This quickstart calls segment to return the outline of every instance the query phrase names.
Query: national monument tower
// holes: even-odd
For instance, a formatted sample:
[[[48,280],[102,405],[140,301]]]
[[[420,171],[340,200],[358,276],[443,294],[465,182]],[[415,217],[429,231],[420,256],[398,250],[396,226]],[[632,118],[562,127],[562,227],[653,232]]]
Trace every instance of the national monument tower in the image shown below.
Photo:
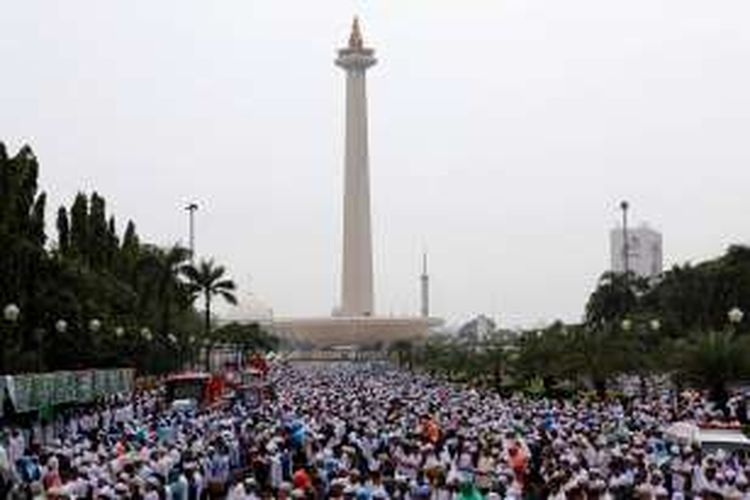
[[[338,314],[345,317],[374,316],[372,239],[371,230],[368,142],[367,102],[366,93],[366,70],[376,64],[373,49],[364,47],[358,20],[355,16],[347,47],[340,49],[335,64],[346,71],[346,107],[344,193],[343,228],[343,252],[340,308]]]
[[[338,50],[335,63],[346,72],[346,104],[344,170],[343,238],[341,280],[341,301],[333,317],[273,318],[273,331],[293,345],[306,346],[305,349],[327,349],[333,347],[347,347],[366,348],[378,345],[382,348],[399,340],[419,341],[426,338],[431,327],[441,324],[440,319],[428,317],[426,267],[422,277],[422,316],[377,316],[374,309],[373,270],[368,144],[367,100],[366,95],[366,71],[376,63],[373,49],[365,47],[357,18],[354,18],[347,46]]]

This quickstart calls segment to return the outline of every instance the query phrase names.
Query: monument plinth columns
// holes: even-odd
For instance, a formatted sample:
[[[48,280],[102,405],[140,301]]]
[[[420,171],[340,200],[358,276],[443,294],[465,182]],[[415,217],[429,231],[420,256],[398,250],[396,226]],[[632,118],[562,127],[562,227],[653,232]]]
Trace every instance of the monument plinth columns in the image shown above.
[[[343,248],[341,300],[339,313],[342,317],[370,316],[374,314],[373,268],[370,203],[368,138],[366,83],[366,70],[376,64],[373,50],[364,47],[357,19],[355,18],[348,47],[339,50],[336,65],[346,70],[346,109],[344,195]]]

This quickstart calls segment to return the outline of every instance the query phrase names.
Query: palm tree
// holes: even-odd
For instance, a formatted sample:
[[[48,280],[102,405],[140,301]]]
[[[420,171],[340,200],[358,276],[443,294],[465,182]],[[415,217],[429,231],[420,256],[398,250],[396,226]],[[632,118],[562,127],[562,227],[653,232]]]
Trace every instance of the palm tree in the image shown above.
[[[165,337],[170,333],[172,310],[172,305],[186,306],[188,302],[183,283],[179,280],[186,268],[190,253],[188,249],[176,245],[168,249],[164,250],[152,247],[148,247],[139,264],[139,268],[145,278],[143,285],[145,289],[144,299],[148,300],[153,298],[158,308],[160,333]]]
[[[217,265],[211,260],[200,260],[197,266],[190,264],[183,269],[183,273],[188,280],[188,288],[194,301],[200,296],[204,298],[205,311],[204,335],[207,342],[206,362],[209,363],[211,346],[211,304],[214,296],[219,296],[232,305],[237,305],[237,299],[234,293],[236,286],[233,280],[225,278],[226,269],[222,266]]]

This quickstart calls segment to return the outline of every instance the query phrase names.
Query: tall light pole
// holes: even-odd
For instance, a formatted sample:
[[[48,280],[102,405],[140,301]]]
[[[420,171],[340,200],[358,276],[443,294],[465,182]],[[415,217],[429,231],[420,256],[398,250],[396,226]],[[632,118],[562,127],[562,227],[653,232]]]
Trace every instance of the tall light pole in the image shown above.
[[[190,260],[192,264],[194,260],[195,250],[194,214],[198,209],[198,204],[193,202],[184,207],[186,211],[187,209],[189,216],[189,240]]]
[[[627,279],[629,272],[629,249],[627,221],[627,212],[629,207],[629,203],[623,199],[620,204],[620,208],[622,211],[623,241],[622,249],[623,253],[623,267],[626,279]]]
[[[734,307],[728,311],[727,316],[729,321],[732,328],[732,333],[736,333],[737,325],[742,322],[744,316],[744,312],[738,307]]]
[[[15,330],[15,326],[19,321],[21,312],[20,308],[14,303],[10,303],[3,308],[2,313],[2,321],[0,325],[7,323],[9,327],[6,331],[4,327],[0,332],[0,368],[4,374],[9,372],[6,365],[7,361],[6,350],[5,348],[8,343],[6,332],[11,333]],[[10,343],[12,346],[15,339],[11,339]]]
[[[421,316],[425,318],[429,317],[429,277],[427,267],[427,255],[428,254],[424,253],[422,263],[422,273],[420,277],[421,291]]]

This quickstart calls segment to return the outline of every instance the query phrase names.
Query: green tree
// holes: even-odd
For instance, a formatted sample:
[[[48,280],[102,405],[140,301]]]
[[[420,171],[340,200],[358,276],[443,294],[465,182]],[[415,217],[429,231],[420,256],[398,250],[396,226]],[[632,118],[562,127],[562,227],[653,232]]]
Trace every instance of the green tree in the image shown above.
[[[245,324],[233,322],[216,329],[213,335],[213,340],[225,344],[236,346],[240,351],[244,360],[248,352],[267,352],[276,349],[279,344],[279,339],[265,330],[256,322]]]
[[[733,331],[723,331],[712,331],[706,334],[696,334],[687,339],[679,341],[676,345],[679,356],[677,360],[676,367],[685,379],[709,391],[709,396],[720,408],[725,409],[728,398],[728,387],[731,382],[739,380],[750,375],[750,348],[747,337],[736,336]]]
[[[101,269],[105,268],[107,259],[109,242],[105,200],[95,192],[91,195],[90,202],[90,207],[87,227],[88,231],[88,237],[86,253],[91,266],[97,269]]]
[[[499,335],[494,334],[483,344],[482,357],[483,365],[487,367],[491,373],[494,387],[499,390],[501,386],[508,374],[511,363],[511,354],[512,346]]]
[[[36,198],[33,205],[30,219],[29,234],[32,243],[38,247],[42,248],[46,242],[45,225],[46,193],[41,192]]]
[[[14,303],[19,306],[22,312],[19,322],[13,333],[2,337],[2,347],[17,352],[19,356],[5,356],[12,361],[17,361],[22,358],[24,353],[34,348],[36,340],[31,334],[35,327],[34,307],[38,291],[44,280],[46,252],[44,246],[45,242],[44,225],[45,193],[39,193],[37,188],[38,166],[36,157],[28,146],[23,146],[14,157],[8,156],[4,145],[0,145],[0,304]]]
[[[106,266],[109,271],[117,271],[117,259],[119,251],[119,241],[116,229],[115,217],[112,215],[109,219],[107,233],[106,258]]]
[[[106,214],[106,200],[96,192],[90,196],[79,192],[70,207],[60,207],[56,214],[57,243],[51,252],[47,250],[44,219],[46,195],[38,190],[38,162],[30,147],[24,146],[13,156],[9,155],[4,145],[0,144],[0,309],[10,302],[16,304],[21,312],[19,319],[13,326],[1,320],[0,346],[3,353],[0,373],[49,369],[60,370],[114,366],[133,366],[142,371],[150,372],[175,368],[174,344],[163,342],[165,335],[157,335],[153,342],[147,342],[140,332],[145,329],[164,334],[174,328],[176,336],[185,339],[200,331],[202,321],[193,305],[177,270],[184,259],[176,249],[161,249],[141,243],[132,222],[128,223],[120,246],[114,216]],[[102,328],[90,328],[94,318]]]
[[[564,359],[566,370],[578,377],[582,377],[589,381],[600,397],[604,397],[609,382],[614,376],[627,372],[637,362],[639,354],[637,342],[631,332],[622,331],[619,326],[611,323],[595,326],[585,325],[569,329],[569,342]]]
[[[639,298],[648,291],[649,286],[647,281],[636,276],[631,272],[627,274],[608,271],[601,276],[594,291],[589,298],[586,307],[586,323],[590,325],[615,322],[622,320],[627,315],[639,311]]]
[[[84,193],[78,193],[70,210],[70,244],[72,253],[80,264],[89,265],[89,230],[88,199]]]
[[[59,254],[64,257],[69,256],[70,246],[70,230],[67,209],[62,205],[58,210],[56,223],[58,234],[58,244],[57,246]]]
[[[546,390],[550,390],[556,382],[563,378],[571,375],[574,363],[571,359],[573,345],[572,345],[570,332],[575,331],[577,327],[566,327],[560,323],[556,323],[548,328],[541,330],[525,332],[519,340],[517,353],[514,365],[518,374],[527,381],[537,377],[541,378]]]
[[[131,251],[136,252],[140,245],[139,239],[137,234],[135,225],[132,221],[128,221],[125,232],[123,237],[122,250],[125,252]]]
[[[726,314],[732,307],[739,307],[745,311],[750,311],[750,247],[735,245],[729,247],[726,253],[720,257],[693,265],[689,263],[682,266],[675,266],[667,272],[655,287],[646,294],[643,301],[651,312],[661,318],[666,332],[675,337],[685,336],[688,332],[699,331],[722,330],[726,325],[727,319]],[[740,332],[747,332],[747,326],[743,324],[737,326]]]
[[[389,350],[397,355],[397,359],[399,367],[407,366],[410,371],[413,367],[413,353],[414,347],[413,342],[405,339],[400,339],[391,344]]]
[[[116,259],[115,270],[118,277],[130,283],[137,283],[138,264],[140,259],[141,250],[141,246],[139,238],[137,234],[135,225],[133,221],[128,221],[125,232],[122,239],[122,243]]]
[[[189,305],[189,290],[181,281],[181,276],[186,272],[189,256],[189,250],[176,245],[166,250],[151,246],[146,247],[142,254],[139,275],[141,279],[141,302],[143,309],[149,304],[153,306],[158,317],[159,331],[164,338],[171,333],[171,320],[174,309],[183,309]]]
[[[206,362],[208,363],[210,358],[211,344],[211,307],[213,298],[217,296],[222,298],[230,304],[235,305],[237,301],[235,294],[236,286],[234,281],[225,277],[226,270],[223,266],[217,265],[212,260],[201,260],[197,266],[191,264],[185,267],[183,272],[188,280],[188,290],[194,300],[202,296],[204,304],[204,336],[207,343]]]

